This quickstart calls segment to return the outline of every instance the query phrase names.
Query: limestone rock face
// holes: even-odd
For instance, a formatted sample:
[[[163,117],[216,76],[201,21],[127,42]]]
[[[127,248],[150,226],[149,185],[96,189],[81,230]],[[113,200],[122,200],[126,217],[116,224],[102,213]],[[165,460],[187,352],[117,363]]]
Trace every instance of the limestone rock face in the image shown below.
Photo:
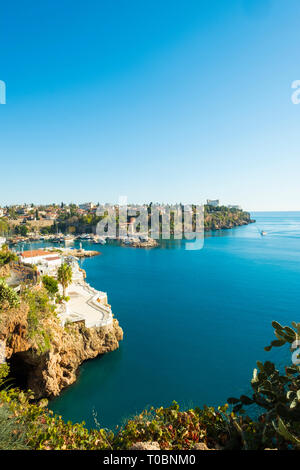
[[[10,268],[9,264],[7,264],[3,266],[0,269],[0,277],[4,277],[5,278],[9,277],[10,273]]]
[[[145,442],[138,442],[132,445],[133,446],[129,449],[132,450],[160,450],[160,446],[159,446],[158,442],[154,441],[147,441]]]
[[[212,450],[208,448],[206,444],[202,442],[203,443],[196,443],[193,448],[195,450]]]
[[[63,328],[55,317],[51,321],[51,342],[49,351],[41,353],[33,342],[28,339],[27,332],[27,316],[26,305],[24,311],[20,308],[12,315],[7,320],[0,330],[0,340],[6,341],[6,358],[11,361],[11,376],[16,378],[20,383],[34,392],[37,398],[57,396],[63,388],[70,385],[76,381],[78,367],[85,361],[119,348],[119,343],[123,338],[123,332],[116,318],[112,324],[101,328],[86,328],[83,322],[72,323]]]
[[[10,358],[12,354],[16,351],[26,350],[31,347],[27,337],[28,322],[27,324],[28,306],[22,303],[18,309],[1,310],[0,321],[0,340],[6,344],[6,350],[5,352],[6,358]]]
[[[28,387],[35,392],[36,396],[57,396],[63,388],[75,382],[79,365],[86,360],[94,358],[102,354],[115,350],[119,347],[119,341],[123,339],[123,332],[116,319],[112,325],[99,328],[86,328],[83,323],[72,324],[71,333],[65,333],[61,336],[57,334],[52,343],[52,347],[48,354],[44,355],[43,360],[37,363],[37,369],[34,367],[34,372],[28,376]],[[31,364],[35,366],[35,361]]]

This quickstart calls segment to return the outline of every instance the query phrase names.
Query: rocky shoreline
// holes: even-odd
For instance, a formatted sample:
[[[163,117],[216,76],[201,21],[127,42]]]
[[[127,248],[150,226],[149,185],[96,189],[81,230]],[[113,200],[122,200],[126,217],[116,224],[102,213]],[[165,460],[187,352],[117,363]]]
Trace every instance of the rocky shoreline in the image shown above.
[[[83,258],[89,258],[101,255],[102,253],[98,251],[92,250],[78,249],[74,248],[70,249],[67,248],[63,249],[63,254],[67,256],[74,256],[74,257],[82,259]]]
[[[112,324],[101,328],[86,328],[83,322],[72,323],[62,327],[58,319],[54,316],[47,320],[47,325],[51,331],[51,342],[48,350],[41,352],[38,346],[28,333],[28,306],[23,303],[19,308],[9,312],[1,323],[0,328],[0,342],[5,345],[5,355],[11,369],[11,375],[23,388],[33,390],[36,399],[46,397],[51,398],[58,396],[62,389],[74,383],[77,377],[79,366],[85,361],[115,350],[119,347],[119,343],[123,338],[123,331],[115,318]]]

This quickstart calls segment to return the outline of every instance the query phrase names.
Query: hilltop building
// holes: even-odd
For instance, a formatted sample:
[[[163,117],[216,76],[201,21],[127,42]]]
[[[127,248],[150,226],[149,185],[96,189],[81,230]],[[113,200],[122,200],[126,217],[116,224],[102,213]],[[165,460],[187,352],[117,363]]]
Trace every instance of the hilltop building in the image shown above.
[[[88,202],[86,203],[81,204],[80,203],[79,208],[86,211],[89,211],[96,207],[94,203],[90,202]]]
[[[216,207],[220,206],[220,201],[218,199],[214,200],[207,199],[207,205],[214,207]]]

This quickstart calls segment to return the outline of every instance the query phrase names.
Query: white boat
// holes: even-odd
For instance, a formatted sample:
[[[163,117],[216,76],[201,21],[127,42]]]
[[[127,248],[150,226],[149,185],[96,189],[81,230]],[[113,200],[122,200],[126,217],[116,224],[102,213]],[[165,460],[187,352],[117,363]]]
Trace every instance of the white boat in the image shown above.
[[[71,235],[68,235],[64,237],[64,241],[66,245],[70,245],[70,244],[74,243],[75,237]]]

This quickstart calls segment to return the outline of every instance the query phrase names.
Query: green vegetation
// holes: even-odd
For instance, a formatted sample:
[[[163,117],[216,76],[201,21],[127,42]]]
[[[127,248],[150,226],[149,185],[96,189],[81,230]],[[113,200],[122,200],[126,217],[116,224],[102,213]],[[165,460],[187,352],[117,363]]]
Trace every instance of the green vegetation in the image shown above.
[[[49,350],[51,345],[51,329],[47,321],[53,317],[56,308],[50,303],[46,289],[37,289],[26,287],[22,293],[22,298],[29,307],[27,318],[28,326],[28,338],[34,341],[40,353],[43,353]]]
[[[20,426],[20,419],[14,416],[8,404],[2,404],[0,407],[0,449],[11,450],[25,450],[30,448],[27,445],[28,439],[26,435],[26,426]]]
[[[93,227],[96,227],[97,223],[101,220],[101,217],[94,214],[79,215],[75,209],[71,212],[64,212],[60,213],[59,218],[57,222],[57,227],[58,231],[65,233],[88,233],[92,231]]]
[[[55,297],[59,290],[58,287],[58,281],[54,278],[50,276],[46,275],[44,277],[43,275],[42,281],[43,285],[47,291],[50,297]]]
[[[0,384],[2,385],[7,377],[9,373],[9,367],[5,362],[4,364],[0,364]]]
[[[100,449],[129,449],[135,442],[157,441],[162,449],[193,449],[197,443],[204,443],[210,448],[233,450],[262,450],[267,448],[282,449],[298,449],[300,445],[300,397],[299,364],[285,367],[285,374],[280,373],[271,362],[258,363],[259,372],[255,370],[251,384],[253,389],[252,397],[229,398],[228,403],[215,409],[211,407],[198,408],[181,411],[176,401],[169,407],[152,408],[129,420],[114,433],[100,428],[96,420],[96,429],[88,430],[84,422],[79,424],[67,423],[47,409],[45,399],[37,403],[30,392],[23,392],[17,389],[8,389],[0,391],[0,408],[5,406],[6,421],[11,419],[12,430],[15,425],[14,419],[18,418],[18,434],[22,437],[20,445],[26,444],[30,449],[54,449],[58,450],[73,449],[87,450]],[[300,324],[293,323],[294,329],[273,322],[276,338],[267,349],[283,346],[287,343],[292,344],[300,336]],[[252,419],[246,415],[243,408],[248,405],[256,405],[261,413],[257,419]],[[8,371],[1,364],[0,369],[0,382],[3,381]],[[8,432],[2,445],[9,447],[12,444]]]
[[[6,219],[2,218],[0,218],[0,235],[5,235],[9,233],[10,229],[9,225]]]
[[[258,360],[257,365],[258,369],[254,369],[253,376],[251,383],[253,393],[252,397],[242,396],[238,399],[234,398],[229,399],[230,403],[234,404],[234,411],[244,412],[243,406],[255,404],[265,410],[260,418],[263,422],[263,433],[264,439],[271,439],[275,432],[300,449],[300,383],[299,368],[300,361],[298,357],[300,342],[300,323],[293,322],[294,329],[287,326],[283,327],[278,323],[274,321],[272,325],[275,331],[275,335],[277,339],[272,341],[270,345],[264,349],[269,352],[273,347],[280,347],[288,343],[294,345],[291,349],[294,349],[293,359],[296,364],[286,367],[284,373],[280,373],[272,362],[267,361],[263,364]]]
[[[3,245],[1,250],[0,251],[0,268],[3,266],[12,262],[16,262],[18,259],[17,255],[10,251],[9,250],[7,246],[8,245]]]
[[[58,269],[57,276],[58,282],[62,285],[63,291],[63,297],[65,297],[65,292],[67,288],[72,281],[72,270],[71,266],[66,263],[63,263]]]
[[[56,305],[57,304],[61,304],[63,302],[68,302],[70,299],[70,297],[68,296],[57,294],[55,298]]]
[[[30,229],[29,228],[26,224],[21,224],[23,225],[17,225],[14,230],[16,232],[14,233],[23,237],[25,237],[27,236]]]
[[[251,223],[251,218],[249,213],[244,211],[240,209],[232,208],[228,208],[227,206],[223,206],[215,207],[206,205],[205,208],[204,227],[206,231],[212,230],[225,229],[247,224]]]
[[[20,302],[18,294],[10,287],[7,285],[4,279],[0,278],[0,309],[8,307],[11,308],[16,308],[18,307]]]

